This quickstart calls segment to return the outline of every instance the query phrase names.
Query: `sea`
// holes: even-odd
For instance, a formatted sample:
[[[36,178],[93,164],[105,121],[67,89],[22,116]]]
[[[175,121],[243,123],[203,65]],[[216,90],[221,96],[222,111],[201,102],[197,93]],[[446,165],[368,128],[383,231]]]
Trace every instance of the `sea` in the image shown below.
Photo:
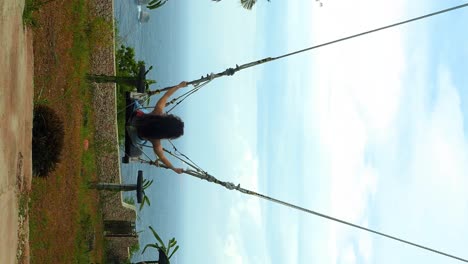
[[[122,44],[135,48],[136,60],[142,60],[146,62],[147,68],[151,65],[155,68],[149,73],[149,79],[153,79],[158,82],[152,89],[161,88],[177,84],[182,80],[183,71],[180,66],[183,62],[183,53],[180,48],[184,40],[184,31],[179,19],[175,19],[183,7],[176,1],[156,10],[147,10],[145,6],[138,6],[134,0],[115,0],[114,5],[114,12],[119,34],[119,40]],[[183,231],[178,226],[182,200],[178,195],[173,194],[174,186],[180,183],[178,178],[164,176],[164,169],[154,168],[148,165],[133,163],[128,165],[123,163],[121,169],[122,180],[126,183],[135,183],[138,170],[143,170],[144,178],[155,181],[146,191],[152,205],[144,207],[140,212],[137,208],[137,229],[139,233],[140,251],[146,244],[156,242],[148,227],[152,226],[166,243],[172,237],[180,237]],[[144,260],[156,259],[155,249],[150,249],[143,255],[136,253],[133,262]],[[141,24],[138,20],[139,10],[148,11],[150,15],[149,21]],[[125,197],[136,200],[135,194],[126,192]],[[151,148],[144,151],[154,159]],[[154,105],[155,97],[150,104]]]

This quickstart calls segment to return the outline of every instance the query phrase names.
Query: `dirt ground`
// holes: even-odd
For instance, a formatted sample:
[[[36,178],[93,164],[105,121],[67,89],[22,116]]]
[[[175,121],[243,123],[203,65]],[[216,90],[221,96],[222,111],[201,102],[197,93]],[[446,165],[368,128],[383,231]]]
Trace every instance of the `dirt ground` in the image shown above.
[[[23,28],[22,22],[23,0],[1,0],[0,5],[0,59],[0,164],[0,210],[1,214],[0,235],[0,263],[16,263],[18,243],[18,226],[19,220],[18,195],[22,192],[29,192],[31,185],[31,147],[33,100],[33,62],[32,33]]]

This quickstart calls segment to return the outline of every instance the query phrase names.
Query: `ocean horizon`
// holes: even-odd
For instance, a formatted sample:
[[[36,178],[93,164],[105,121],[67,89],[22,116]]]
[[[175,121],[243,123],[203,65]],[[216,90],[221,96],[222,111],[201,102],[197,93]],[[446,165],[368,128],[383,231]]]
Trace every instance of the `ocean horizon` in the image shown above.
[[[174,9],[179,8],[178,4],[173,3],[157,10],[150,11],[144,7],[139,6],[133,1],[115,1],[115,16],[119,33],[119,39],[122,44],[135,49],[136,59],[145,61],[147,68],[153,65],[153,69],[149,74],[149,78],[158,82],[150,88],[155,89],[170,85],[179,84],[181,72],[177,65],[181,60],[180,53],[177,48],[181,37],[182,24],[173,21],[169,26],[167,22],[171,20],[171,16],[176,13]],[[178,222],[181,215],[181,197],[173,192],[175,185],[184,179],[169,178],[167,171],[147,165],[133,163],[133,164],[121,164],[122,179],[127,183],[134,183],[138,170],[143,170],[145,179],[153,179],[154,183],[146,192],[151,200],[151,206],[146,205],[142,211],[138,211],[139,207],[137,203],[137,216],[136,227],[137,231],[144,231],[139,234],[140,247],[141,251],[146,244],[155,242],[147,227],[152,226],[161,236],[165,242],[173,237],[180,237],[182,231]],[[136,252],[133,261],[157,259],[154,250],[147,250],[144,256]],[[139,23],[138,18],[139,10],[149,11],[151,17],[147,23]],[[145,153],[155,158],[151,149],[144,149]],[[125,193],[125,197],[136,199],[133,193]],[[154,105],[155,97],[150,105]]]

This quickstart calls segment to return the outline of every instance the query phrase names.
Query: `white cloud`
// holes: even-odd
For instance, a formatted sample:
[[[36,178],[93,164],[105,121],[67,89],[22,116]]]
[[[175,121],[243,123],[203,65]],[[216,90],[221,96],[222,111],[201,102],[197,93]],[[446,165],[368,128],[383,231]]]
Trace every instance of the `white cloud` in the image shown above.
[[[321,144],[321,153],[327,157],[330,174],[322,177],[329,177],[331,182],[329,213],[333,216],[357,224],[368,226],[368,204],[378,192],[379,170],[376,165],[366,159],[366,149],[376,142],[385,141],[392,135],[400,107],[403,83],[403,74],[407,71],[405,55],[405,29],[399,28],[358,38],[312,51],[311,57],[313,73],[309,77],[312,84],[306,96],[304,110],[314,120],[318,120],[318,124],[306,124],[306,132],[319,128],[318,134]],[[312,16],[313,42],[317,44],[364,31],[400,20],[404,17],[404,1],[366,1],[324,1],[323,8],[313,8]],[[329,253],[334,263],[356,263],[356,250],[365,262],[370,262],[373,254],[372,240],[360,232],[338,224],[330,224]],[[354,240],[357,244],[353,250]]]
[[[255,197],[231,191],[233,197],[231,206],[224,227],[226,234],[221,236],[220,240],[223,244],[223,255],[219,256],[221,263],[269,263],[269,255],[267,251],[265,238],[264,219],[260,205],[260,200]],[[258,191],[258,158],[256,152],[256,113],[249,112],[247,120],[246,121],[247,112],[245,108],[241,108],[239,104],[235,103],[232,106],[229,114],[226,118],[231,128],[225,136],[229,139],[231,160],[225,174],[227,180],[237,185],[239,182],[242,188],[254,191]],[[254,242],[252,239],[252,234],[245,231],[254,228],[256,235]]]
[[[371,263],[371,259],[373,255],[373,251],[372,236],[371,234],[361,233],[360,233],[357,239],[357,249],[359,254],[363,259],[366,263]],[[364,226],[368,226],[368,222],[367,224],[365,221]]]
[[[224,244],[224,256],[222,257],[223,263],[262,263],[261,261],[265,261],[264,263],[269,263],[269,256],[266,249],[265,232],[263,225],[264,221],[259,199],[255,197],[242,194],[235,194],[233,206],[229,210],[229,217],[227,217],[226,226],[227,235],[223,236]],[[258,160],[254,155],[251,148],[244,144],[244,153],[242,157],[233,168],[234,173],[231,178],[234,184],[241,183],[241,188],[257,191],[258,187]],[[246,233],[247,227],[246,222],[249,228],[254,228],[257,235],[254,241],[250,240],[252,234]],[[248,248],[255,249],[253,255],[251,250],[247,255]]]
[[[234,263],[241,264],[246,263],[241,253],[241,249],[239,247],[240,244],[242,244],[237,235],[233,234],[228,234],[226,239],[225,241],[223,253],[227,257],[223,259],[227,262],[223,262],[226,263]]]
[[[347,246],[343,248],[341,252],[341,256],[340,263],[347,264],[355,264],[356,262],[356,255],[354,250],[352,246],[351,245],[347,245]]]
[[[408,91],[409,102],[406,106],[409,120],[409,125],[400,128],[410,140],[408,144],[399,148],[398,153],[409,153],[405,157],[405,165],[398,171],[390,171],[389,174],[394,173],[397,179],[386,178],[386,191],[379,193],[377,206],[382,231],[403,234],[408,239],[463,257],[468,235],[466,224],[468,220],[468,197],[466,193],[468,166],[468,142],[464,135],[463,113],[460,106],[461,99],[453,80],[452,74],[448,65],[440,65],[437,72],[436,76],[427,76],[412,89]],[[416,259],[420,263],[445,263],[444,259],[439,259],[435,255],[392,243],[378,243],[374,247],[378,247],[380,253],[374,260],[380,263],[393,263],[399,259]],[[432,83],[436,83],[435,92],[429,89]],[[394,255],[395,250],[399,252],[398,256]]]
[[[466,208],[468,205],[468,198],[465,194],[464,186],[468,183],[466,176],[468,172],[468,160],[467,141],[464,136],[464,128],[462,112],[460,106],[460,97],[452,81],[451,73],[447,67],[441,66],[438,75],[438,87],[434,107],[430,112],[421,114],[421,120],[415,128],[415,139],[409,172],[410,179],[413,186],[418,186],[424,199],[434,200],[435,206],[442,206],[449,203],[451,207],[447,207],[447,211],[454,216],[459,216],[452,219],[456,222],[459,217],[466,214]],[[433,193],[432,197],[427,197],[430,192]],[[438,197],[436,200],[434,196]]]

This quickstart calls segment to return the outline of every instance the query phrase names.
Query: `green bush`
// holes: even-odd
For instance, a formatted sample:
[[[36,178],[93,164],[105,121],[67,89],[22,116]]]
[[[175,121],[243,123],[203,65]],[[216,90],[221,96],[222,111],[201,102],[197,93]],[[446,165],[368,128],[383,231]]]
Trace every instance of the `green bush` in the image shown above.
[[[133,48],[124,45],[120,45],[120,46],[116,51],[117,76],[137,76],[138,74],[140,65],[145,65],[144,61],[136,61],[135,56],[135,52]]]
[[[60,156],[64,141],[64,128],[63,123],[53,109],[44,105],[39,105],[34,107],[33,126],[32,150],[33,176],[45,177],[56,168],[57,163],[60,161]]]
[[[91,47],[98,48],[106,48],[111,46],[113,42],[112,41],[113,26],[112,21],[107,20],[102,17],[95,17],[90,20],[85,28],[85,33],[89,42]]]
[[[145,65],[145,61],[137,61],[135,58],[135,52],[133,48],[124,45],[120,45],[116,51],[115,60],[116,58],[116,76],[138,76],[140,65]],[[126,106],[125,95],[126,92],[134,91],[136,89],[134,87],[123,84],[117,84],[117,104],[118,114],[117,118],[118,122],[118,130],[119,140],[120,144],[123,144],[125,135],[125,110]]]

